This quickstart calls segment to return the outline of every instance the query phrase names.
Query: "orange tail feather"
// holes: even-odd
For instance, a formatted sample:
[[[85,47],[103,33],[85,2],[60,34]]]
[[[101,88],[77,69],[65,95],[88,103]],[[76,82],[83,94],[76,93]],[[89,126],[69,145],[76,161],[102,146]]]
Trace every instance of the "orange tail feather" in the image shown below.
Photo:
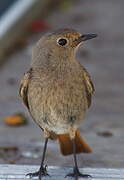
[[[69,134],[59,134],[58,136],[57,134],[60,146],[61,153],[64,155],[69,155],[73,154],[73,150],[71,138],[70,138]],[[76,149],[76,153],[88,153],[92,152],[92,150],[82,137],[80,135],[80,131],[78,130],[77,129],[75,137]]]

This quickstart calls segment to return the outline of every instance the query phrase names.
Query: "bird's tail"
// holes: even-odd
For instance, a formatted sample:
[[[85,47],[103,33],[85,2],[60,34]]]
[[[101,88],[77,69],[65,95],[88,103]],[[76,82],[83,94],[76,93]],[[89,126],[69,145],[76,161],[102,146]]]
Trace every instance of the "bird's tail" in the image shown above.
[[[57,134],[60,146],[61,153],[64,155],[69,155],[73,154],[73,148],[71,139],[69,135],[70,134],[59,134],[58,136]],[[81,131],[77,130],[75,136],[76,149],[76,153],[88,153],[92,152],[92,150],[82,137],[80,136],[80,132]]]

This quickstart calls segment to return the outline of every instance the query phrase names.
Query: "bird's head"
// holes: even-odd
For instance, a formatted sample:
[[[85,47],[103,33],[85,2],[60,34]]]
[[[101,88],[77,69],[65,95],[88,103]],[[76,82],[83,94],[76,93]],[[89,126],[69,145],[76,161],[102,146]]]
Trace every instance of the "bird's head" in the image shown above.
[[[57,58],[57,57],[66,59],[67,58],[68,58],[75,54],[75,51],[80,44],[87,40],[95,38],[98,35],[94,34],[82,34],[72,29],[61,29],[54,32],[47,34],[40,39],[36,45],[35,49],[34,47],[34,53],[32,53],[36,56],[37,56],[39,52],[42,55],[40,56],[45,55],[47,59],[48,58],[52,57]]]

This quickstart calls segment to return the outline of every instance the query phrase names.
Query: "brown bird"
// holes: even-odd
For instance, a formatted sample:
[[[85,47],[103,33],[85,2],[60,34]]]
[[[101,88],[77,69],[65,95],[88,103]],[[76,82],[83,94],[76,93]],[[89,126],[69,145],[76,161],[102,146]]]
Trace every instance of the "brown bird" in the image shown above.
[[[90,107],[91,103],[91,97],[94,91],[94,87],[92,82],[90,76],[86,70],[75,58],[77,48],[81,43],[85,41],[96,37],[96,34],[84,34],[82,35],[78,32],[74,30],[70,29],[62,29],[46,35],[41,38],[33,49],[32,59],[31,66],[29,70],[24,76],[21,82],[20,89],[20,95],[22,98],[24,103],[27,107],[31,115],[34,120],[43,131],[46,139],[45,142],[41,164],[39,171],[32,173],[27,174],[31,177],[38,176],[40,180],[42,176],[48,175],[46,167],[48,167],[44,165],[45,154],[47,146],[48,139],[54,140],[58,139],[60,146],[61,152],[63,155],[67,155],[74,154],[74,167],[73,172],[66,176],[70,176],[75,177],[76,180],[80,177],[89,177],[89,175],[83,174],[80,173],[77,163],[76,154],[84,152],[84,153],[88,153],[92,152],[90,147],[80,135],[79,127],[81,122],[83,122],[86,110]]]

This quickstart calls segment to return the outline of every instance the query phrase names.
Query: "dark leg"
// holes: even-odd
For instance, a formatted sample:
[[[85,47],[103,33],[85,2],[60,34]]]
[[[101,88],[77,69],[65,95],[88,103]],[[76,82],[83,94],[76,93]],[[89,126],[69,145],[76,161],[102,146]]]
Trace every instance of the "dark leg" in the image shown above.
[[[41,165],[39,171],[38,171],[34,173],[30,173],[25,176],[30,176],[30,178],[37,176],[39,177],[39,180],[41,180],[42,175],[43,176],[47,176],[48,175],[47,170],[47,165],[44,166],[44,162],[46,150],[47,148],[48,138],[46,138],[44,146],[42,158]]]
[[[72,140],[73,148],[74,162],[74,164],[73,173],[70,173],[65,176],[67,177],[68,176],[75,177],[75,180],[78,180],[79,176],[80,177],[84,178],[82,177],[87,178],[91,178],[91,176],[89,175],[80,173],[77,162],[76,151],[75,139]]]

